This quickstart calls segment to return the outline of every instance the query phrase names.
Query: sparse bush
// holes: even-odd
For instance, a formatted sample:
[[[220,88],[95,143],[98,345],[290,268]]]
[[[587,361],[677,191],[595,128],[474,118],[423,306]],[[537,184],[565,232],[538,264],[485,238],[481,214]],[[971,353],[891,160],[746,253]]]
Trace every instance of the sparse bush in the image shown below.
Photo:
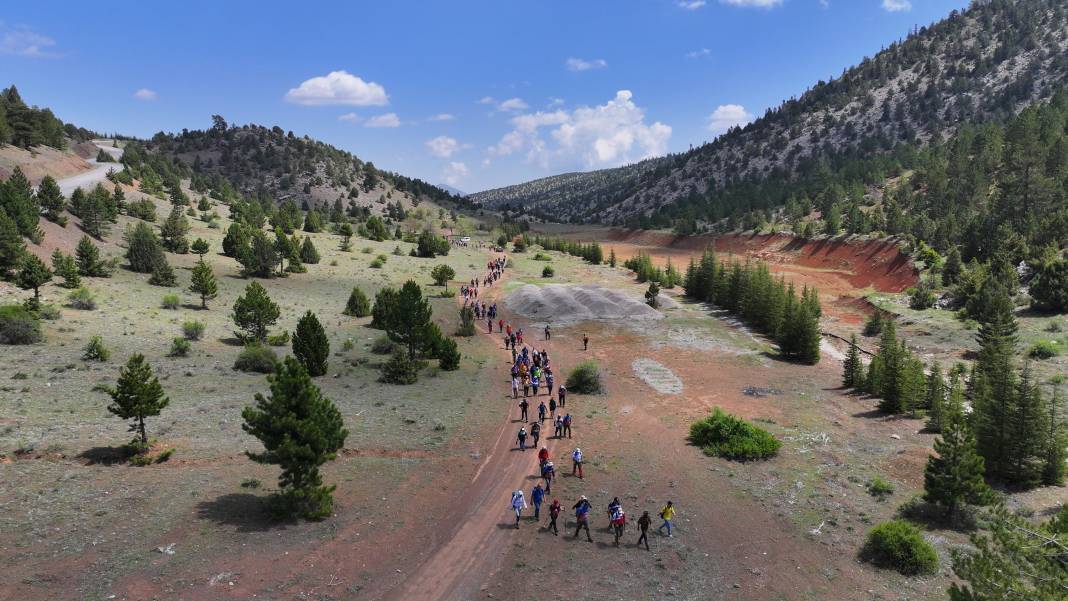
[[[183,335],[187,340],[194,341],[202,339],[205,329],[205,325],[203,322],[195,321],[185,321],[182,326]]]
[[[354,349],[355,345],[353,339],[347,338],[342,345],[342,351],[350,351]]]
[[[584,361],[574,368],[568,377],[566,382],[566,386],[569,392],[583,394],[598,394],[603,392],[603,385],[598,365],[592,361]]]
[[[180,299],[178,295],[174,294],[168,294],[163,297],[161,305],[163,309],[173,310],[178,309],[180,305]]]
[[[461,354],[455,341],[451,339],[445,338],[438,344],[437,354],[439,361],[439,367],[445,371],[453,371],[458,370],[460,366]]]
[[[248,489],[257,489],[261,487],[262,483],[259,479],[253,478],[246,478],[241,482],[240,487]]]
[[[867,487],[869,494],[881,501],[893,494],[895,489],[892,484],[891,484],[879,476],[876,476],[868,482]]]
[[[551,261],[551,257],[541,252],[537,252],[533,258],[534,260],[539,261]]]
[[[275,347],[286,346],[290,341],[290,335],[288,331],[282,331],[280,334],[268,335],[266,340],[268,345]]]
[[[247,372],[264,373],[273,373],[278,362],[277,355],[271,348],[257,344],[250,344],[243,349],[234,364],[234,369]]]
[[[101,337],[97,335],[93,335],[83,350],[82,359],[89,361],[107,362],[110,356],[110,350],[105,346]]]
[[[384,262],[377,258],[376,258],[369,263],[369,267],[373,269],[379,269],[383,267],[384,263]]]
[[[1062,332],[1063,329],[1060,323],[1056,321],[1051,321],[1045,329],[1046,332],[1057,333]]]
[[[368,297],[358,288],[354,287],[347,302],[343,313],[346,315],[359,318],[365,317],[371,314],[371,307]]]
[[[716,407],[711,415],[690,425],[690,441],[701,448],[707,455],[739,460],[766,459],[776,455],[782,443],[770,433]]]
[[[156,206],[150,199],[143,199],[131,202],[126,204],[126,211],[129,216],[146,221],[153,222],[156,220]]]
[[[405,254],[404,252],[398,244],[394,249],[393,248],[392,254],[396,256],[402,256]]]
[[[474,311],[471,307],[465,306],[460,311],[461,324],[456,333],[457,336],[468,337],[474,336],[476,331]]]
[[[5,305],[0,307],[0,344],[13,345],[33,344],[42,340],[42,335],[39,321],[34,314],[21,305]]]
[[[185,337],[177,337],[173,339],[171,348],[168,355],[172,357],[184,357],[188,356],[191,346],[190,342]]]
[[[382,368],[381,381],[388,383],[402,385],[407,385],[414,384],[418,379],[419,362],[415,360],[410,359],[407,354],[403,350],[398,348],[393,353],[389,361],[383,364]]]
[[[73,308],[81,310],[95,310],[97,306],[95,297],[87,287],[81,287],[71,292],[68,296],[68,303]]]
[[[542,278],[551,278],[555,276],[555,272],[552,266],[546,265],[542,271]]]
[[[391,341],[387,335],[383,334],[374,340],[371,346],[371,351],[376,354],[393,354],[399,347],[392,341]]]
[[[862,558],[878,566],[893,569],[904,575],[930,574],[937,570],[939,563],[938,554],[932,545],[925,541],[917,527],[903,520],[895,519],[875,526],[869,533],[866,543],[862,551]]]
[[[169,460],[173,456],[174,450],[173,448],[169,448],[159,453],[155,458],[155,464],[163,463]]]
[[[924,310],[929,309],[934,306],[937,299],[932,286],[928,280],[922,279],[916,287],[909,288],[907,292],[909,296],[909,305],[911,309],[918,310]]]
[[[153,464],[153,458],[146,454],[134,454],[129,457],[129,463],[134,466],[140,467],[144,467]]]
[[[369,247],[363,247],[360,251],[364,254],[372,254],[373,252],[373,248],[368,246]]]
[[[1056,357],[1059,353],[1057,346],[1053,341],[1044,340],[1040,340],[1030,347],[1027,355],[1032,358],[1044,360]]]
[[[883,329],[885,320],[881,310],[877,309],[867,321],[864,328],[863,335],[867,337],[871,337],[880,335]]]
[[[62,315],[60,309],[54,305],[48,304],[50,305],[43,305],[37,310],[38,318],[49,321],[54,321],[60,319]]]

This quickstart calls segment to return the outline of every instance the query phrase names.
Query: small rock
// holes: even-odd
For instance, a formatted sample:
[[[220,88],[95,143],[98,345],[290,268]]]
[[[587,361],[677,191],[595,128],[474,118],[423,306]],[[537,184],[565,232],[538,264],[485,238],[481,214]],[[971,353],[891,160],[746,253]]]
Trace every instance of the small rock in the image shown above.
[[[898,440],[902,439],[901,438],[901,436],[897,434],[893,434],[889,436],[893,439]]]

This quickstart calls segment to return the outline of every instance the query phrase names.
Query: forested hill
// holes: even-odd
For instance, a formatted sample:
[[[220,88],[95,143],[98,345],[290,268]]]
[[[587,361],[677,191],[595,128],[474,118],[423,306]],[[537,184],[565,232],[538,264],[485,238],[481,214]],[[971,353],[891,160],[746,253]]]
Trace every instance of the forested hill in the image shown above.
[[[289,200],[312,207],[328,207],[338,202],[371,208],[383,213],[394,205],[406,208],[423,200],[462,204],[463,199],[426,182],[379,169],[370,161],[364,161],[343,150],[305,136],[297,136],[277,126],[270,128],[253,124],[240,126],[230,125],[220,116],[215,115],[212,127],[206,130],[184,130],[179,134],[158,133],[145,143],[128,145],[126,162],[139,170],[146,159],[150,170],[179,171],[178,176],[191,178],[193,190],[232,191],[242,195],[273,198],[277,202]],[[166,173],[157,173],[161,178],[166,179]]]
[[[66,148],[68,140],[83,141],[99,136],[93,132],[70,124],[65,124],[48,109],[26,105],[16,87],[13,85],[0,91],[0,146],[11,144],[27,150],[36,146],[46,146],[61,150]]]
[[[471,195],[471,200],[496,207],[520,207],[536,215],[578,222],[601,222],[646,227],[681,226],[681,231],[731,227],[756,210],[769,214],[786,203],[787,195],[761,196],[751,193],[756,186],[771,181],[786,182],[814,172],[839,174],[860,159],[890,154],[904,142],[915,148],[950,136],[964,124],[1002,122],[1028,105],[1051,98],[1068,80],[1068,5],[1061,0],[991,0],[974,2],[966,11],[955,11],[937,24],[916,30],[904,40],[859,63],[831,81],[817,83],[800,97],[788,100],[744,128],[733,129],[712,142],[688,152],[617,169],[567,175]]]

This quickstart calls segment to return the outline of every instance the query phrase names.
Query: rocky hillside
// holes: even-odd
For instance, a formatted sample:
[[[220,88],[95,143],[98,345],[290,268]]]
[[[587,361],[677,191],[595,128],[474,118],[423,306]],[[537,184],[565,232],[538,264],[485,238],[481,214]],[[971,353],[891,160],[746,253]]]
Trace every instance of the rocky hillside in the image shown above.
[[[144,169],[140,162],[146,158],[152,169],[177,171],[178,176],[191,178],[194,191],[230,190],[246,196],[271,197],[277,202],[291,200],[307,207],[330,207],[339,201],[343,204],[369,208],[376,213],[385,213],[397,204],[406,209],[425,199],[454,206],[463,203],[461,198],[423,181],[377,169],[372,162],[362,160],[347,152],[305,136],[298,136],[277,126],[270,128],[258,125],[231,126],[220,116],[213,116],[213,127],[206,130],[183,130],[179,135],[160,133],[143,144],[127,148],[126,162],[135,164],[135,170]]]
[[[592,221],[631,225],[672,225],[657,217],[661,209],[682,200],[706,199],[772,179],[788,180],[803,172],[834,167],[850,160],[890,153],[902,142],[919,146],[946,137],[966,123],[1002,122],[1028,105],[1051,98],[1068,80],[1068,5],[1059,0],[977,0],[966,11],[954,12],[941,22],[919,30],[828,82],[819,82],[799,97],[788,100],[744,128],[737,128],[690,152],[610,170],[565,175],[471,195],[473,201],[497,208],[520,207],[534,214],[578,222]],[[747,207],[729,207],[734,217],[751,210]]]

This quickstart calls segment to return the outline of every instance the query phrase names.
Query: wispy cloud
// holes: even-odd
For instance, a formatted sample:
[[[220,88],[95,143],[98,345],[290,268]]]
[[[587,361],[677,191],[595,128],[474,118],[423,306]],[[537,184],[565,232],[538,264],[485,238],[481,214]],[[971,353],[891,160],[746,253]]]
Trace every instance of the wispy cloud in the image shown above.
[[[427,120],[431,122],[439,122],[452,121],[456,119],[455,115],[448,113],[439,113],[428,118]]]
[[[500,112],[515,112],[524,110],[529,108],[526,102],[516,96],[503,101],[496,105],[496,110]]]
[[[690,11],[696,10],[706,5],[706,0],[677,0],[676,5],[680,8]]]
[[[449,158],[454,154],[460,151],[472,147],[468,144],[462,144],[454,138],[442,135],[426,141],[425,144],[433,156],[441,158]]]
[[[448,164],[443,172],[443,176],[445,183],[451,186],[458,186],[470,171],[464,162],[454,161]]]
[[[572,57],[565,60],[565,65],[568,70],[574,72],[579,72],[603,68],[607,67],[607,62],[603,59],[598,59],[588,60]]]
[[[32,31],[29,27],[21,25],[10,28],[0,21],[0,54],[14,55],[31,58],[55,58],[61,56],[50,49],[57,45],[53,38]]]
[[[912,10],[912,4],[910,0],[882,0],[882,8],[889,12],[904,12]]]
[[[383,86],[374,82],[366,82],[362,79],[343,70],[331,72],[324,76],[313,77],[302,82],[298,87],[290,89],[285,96],[286,101],[296,104],[315,106],[338,105],[365,106],[384,106],[388,104],[388,96]]]
[[[133,93],[133,98],[144,101],[153,101],[157,99],[158,95],[156,91],[146,88],[141,88]]]
[[[720,0],[721,3],[734,6],[745,7],[770,8],[782,4],[783,0]]]
[[[400,126],[401,122],[396,114],[391,112],[372,117],[364,123],[364,127],[373,128],[395,128]]]
[[[353,112],[348,112],[337,117],[338,120],[351,123],[356,123],[361,120],[360,116]]]
[[[707,57],[711,55],[711,50],[707,48],[701,48],[701,49],[688,52],[685,56],[688,59],[698,59]]]

